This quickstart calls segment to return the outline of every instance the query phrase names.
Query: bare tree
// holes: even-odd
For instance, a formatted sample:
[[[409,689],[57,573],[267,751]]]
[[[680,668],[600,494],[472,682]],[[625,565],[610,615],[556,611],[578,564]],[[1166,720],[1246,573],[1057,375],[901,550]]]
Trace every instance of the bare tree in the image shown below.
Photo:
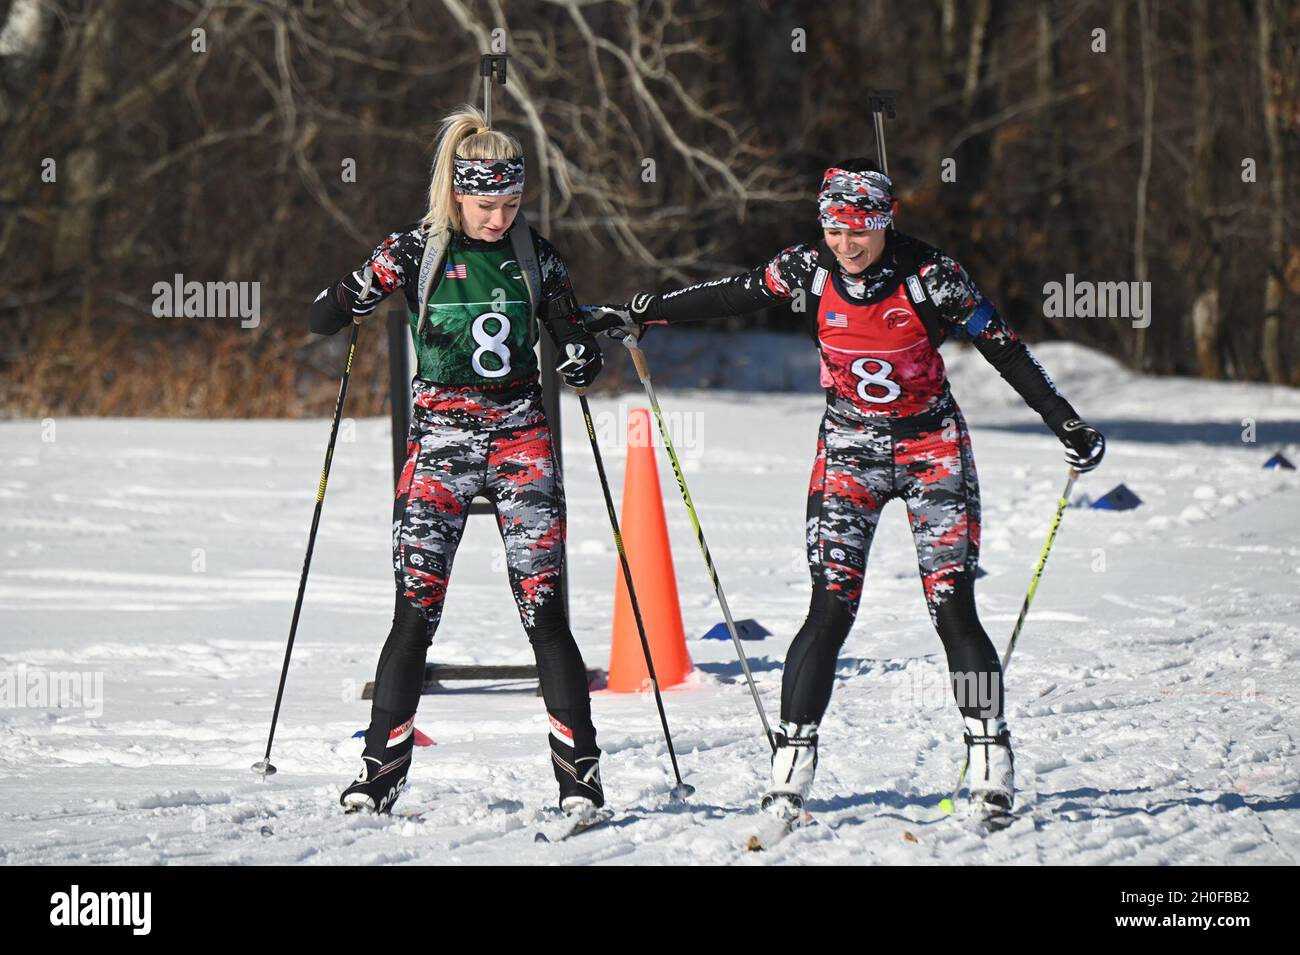
[[[1212,62],[1210,57],[1211,31],[1209,0],[1195,0],[1192,11],[1193,77],[1193,136],[1192,153],[1193,175],[1189,192],[1192,216],[1202,215],[1207,229],[1207,240],[1199,257],[1190,263],[1189,277],[1192,283],[1191,325],[1200,375],[1209,378],[1222,378],[1222,363],[1219,349],[1222,330],[1222,313],[1220,305],[1220,281],[1223,261],[1221,249],[1220,225],[1216,211],[1216,193],[1212,184],[1217,172],[1214,162],[1215,120],[1216,112],[1211,89]]]
[[[0,131],[7,128],[29,94],[36,67],[48,44],[54,12],[39,0],[11,0],[0,31]]]
[[[1268,380],[1275,383],[1286,382],[1282,360],[1282,316],[1284,289],[1285,250],[1284,155],[1279,128],[1282,78],[1278,75],[1273,52],[1275,29],[1270,0],[1259,0],[1257,7],[1258,47],[1258,68],[1261,87],[1261,99],[1268,152],[1268,233],[1261,352]]]
[[[511,55],[511,80],[495,101],[497,121],[523,138],[529,157],[528,209],[564,252],[585,301],[704,278],[755,265],[786,243],[816,236],[811,197],[821,170],[835,158],[872,151],[865,88],[898,88],[899,117],[890,123],[890,161],[905,209],[902,228],[955,254],[1022,333],[1074,339],[1148,370],[1282,380],[1294,376],[1300,325],[1283,320],[1300,282],[1300,193],[1285,188],[1300,129],[1300,7],[1271,0],[1158,8],[1158,0],[1010,4],[984,0],[815,4],[778,0],[742,6],[710,0],[439,0],[432,2],[245,0],[0,0],[0,254],[7,265],[0,281],[0,414],[56,411],[286,415],[329,408],[339,344],[306,334],[304,304],[384,235],[422,214],[431,147],[441,113],[480,94],[476,57],[502,43]],[[245,334],[210,322],[162,322],[150,314],[150,287],[180,271],[189,279],[260,282],[265,322]],[[1135,335],[1124,322],[1043,318],[1043,286],[1067,274],[1104,282],[1128,275],[1156,286],[1152,327]],[[381,411],[383,347],[357,356],[356,413]],[[1245,154],[1259,158],[1259,187],[1229,175]],[[776,308],[752,321],[789,328],[792,316]],[[1098,27],[1109,28],[1109,53],[1088,42]],[[57,160],[58,182],[42,181],[44,158]],[[190,42],[203,29],[206,53]]]
[[[1139,23],[1142,70],[1143,108],[1142,113],[1142,151],[1136,191],[1136,204],[1134,242],[1134,269],[1136,282],[1145,283],[1150,281],[1146,243],[1148,200],[1154,137],[1154,120],[1156,85],[1154,45],[1158,19],[1158,7],[1153,13],[1150,0],[1138,0]],[[1132,361],[1139,368],[1147,367],[1147,328],[1137,328],[1134,335]]]

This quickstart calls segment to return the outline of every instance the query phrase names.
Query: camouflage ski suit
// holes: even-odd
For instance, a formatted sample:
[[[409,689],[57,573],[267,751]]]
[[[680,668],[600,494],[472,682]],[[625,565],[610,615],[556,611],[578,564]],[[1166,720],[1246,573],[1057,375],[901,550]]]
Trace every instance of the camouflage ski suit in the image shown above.
[[[392,532],[396,601],[393,625],[377,666],[371,724],[365,751],[386,766],[409,757],[415,712],[423,689],[426,655],[440,623],[453,562],[473,499],[483,496],[492,504],[504,546],[509,583],[522,624],[533,648],[549,719],[548,739],[560,796],[581,795],[604,802],[585,666],[569,626],[561,590],[565,537],[565,501],[533,354],[537,330],[521,275],[511,264],[509,239],[480,243],[457,234],[447,252],[445,274],[429,299],[430,321],[416,348],[421,371],[413,380],[413,404],[405,464],[396,487]],[[424,232],[414,225],[388,236],[363,266],[323,293],[312,310],[312,330],[329,334],[358,314],[372,312],[381,297],[404,287],[413,335],[418,321],[411,289],[424,251]],[[547,300],[571,289],[566,268],[548,242],[534,235]],[[372,268],[378,283],[367,298],[360,297],[365,266]],[[575,332],[546,326],[557,339]]]
[[[924,243],[891,229],[880,260],[853,276],[836,266],[825,268],[817,243],[795,244],[749,272],[633,301],[638,321],[651,325],[739,315],[816,295],[818,306],[805,314],[821,357],[821,382],[828,396],[808,495],[807,551],[813,589],[808,615],[788,650],[782,688],[782,722],[818,725],[829,703],[838,655],[856,617],[870,545],[884,504],[896,498],[906,504],[928,611],[944,646],[959,708],[966,718],[1000,718],[1003,710],[1001,668],[997,653],[979,621],[973,594],[981,528],[978,483],[966,423],[951,393],[938,345],[946,336],[968,339],[1054,431],[1076,414],[1028,350],[956,261]]]

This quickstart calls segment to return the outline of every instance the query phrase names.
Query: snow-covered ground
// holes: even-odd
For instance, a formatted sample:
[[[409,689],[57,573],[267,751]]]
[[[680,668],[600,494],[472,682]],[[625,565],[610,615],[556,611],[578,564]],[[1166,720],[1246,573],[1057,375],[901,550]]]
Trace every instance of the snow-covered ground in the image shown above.
[[[738,847],[766,776],[766,747],[729,641],[688,640],[697,669],[687,684],[664,694],[684,776],[698,791],[685,805],[665,802],[671,776],[652,698],[599,692],[593,699],[615,824],[562,845],[533,844],[534,818],[555,801],[543,709],[530,684],[458,685],[423,700],[416,725],[438,745],[418,750],[402,810],[425,810],[423,821],[341,816],[336,795],[356,770],[369,705],[359,699],[392,619],[389,538],[391,469],[387,420],[365,419],[346,425],[335,459],[273,758],[280,774],[263,783],[248,769],[262,755],[329,422],[94,420],[0,422],[0,850],[4,863],[1173,863],[1256,864],[1300,862],[1297,685],[1300,647],[1300,476],[1260,466],[1273,451],[1300,443],[1300,393],[1287,389],[1139,377],[1075,345],[1035,350],[1082,414],[1111,439],[1104,467],[1078,483],[1075,499],[1094,498],[1122,481],[1146,502],[1123,514],[1080,507],[1068,511],[1006,683],[1024,816],[1007,831],[981,838],[937,809],[961,766],[960,722],[948,693],[940,645],[926,615],[901,503],[888,506],[872,551],[862,610],[841,658],[811,809],[820,821],[762,855]],[[747,644],[767,712],[777,719],[783,654],[805,611],[810,586],[801,548],[804,497],[822,399],[816,394],[668,391],[660,397],[681,434],[688,481],[735,615],[759,619],[774,635]],[[981,617],[1003,650],[1066,475],[1059,444],[977,354],[949,354],[955,391],[972,425],[985,502]],[[442,662],[531,663],[506,584],[492,522],[475,518],[462,545],[433,659]],[[606,666],[616,560],[576,402],[565,399],[564,424],[574,630],[589,665]],[[720,619],[686,515],[662,456],[661,472],[687,633],[696,638]],[[606,439],[642,396],[593,399]],[[607,446],[607,468],[621,489],[623,450]]]

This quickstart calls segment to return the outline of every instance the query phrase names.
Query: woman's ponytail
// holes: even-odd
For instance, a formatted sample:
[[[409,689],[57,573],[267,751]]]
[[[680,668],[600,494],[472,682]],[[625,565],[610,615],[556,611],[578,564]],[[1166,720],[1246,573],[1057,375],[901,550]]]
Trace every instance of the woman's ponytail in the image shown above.
[[[441,123],[433,161],[428,210],[421,222],[427,235],[462,229],[458,207],[453,198],[454,162],[455,158],[489,160],[517,159],[524,155],[520,144],[513,136],[489,129],[486,115],[474,105],[464,105],[446,116]]]

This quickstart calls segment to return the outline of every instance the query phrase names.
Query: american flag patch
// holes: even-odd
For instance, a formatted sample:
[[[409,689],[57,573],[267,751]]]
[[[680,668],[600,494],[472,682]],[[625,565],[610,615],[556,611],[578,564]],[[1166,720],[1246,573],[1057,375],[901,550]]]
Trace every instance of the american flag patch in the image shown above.
[[[451,279],[467,279],[467,265],[463,263],[457,264],[447,264],[445,271],[445,277]]]
[[[848,315],[844,313],[829,312],[829,310],[826,315],[826,324],[831,327],[846,328],[848,323]]]

